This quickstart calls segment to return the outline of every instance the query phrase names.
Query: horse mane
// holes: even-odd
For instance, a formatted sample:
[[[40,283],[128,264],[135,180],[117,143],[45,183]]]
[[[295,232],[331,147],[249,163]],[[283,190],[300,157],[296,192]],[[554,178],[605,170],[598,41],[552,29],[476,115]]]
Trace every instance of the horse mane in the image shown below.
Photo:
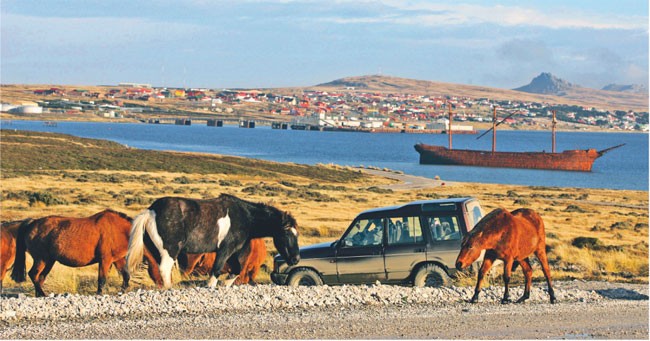
[[[492,222],[498,215],[505,214],[510,215],[510,213],[506,208],[500,207],[495,209],[483,217],[475,226],[469,234],[472,235],[482,232],[490,232],[490,227],[493,227]]]
[[[254,207],[270,214],[274,215],[278,214],[281,221],[282,226],[296,226],[297,224],[296,220],[291,213],[281,210],[276,207],[266,203],[258,202],[253,202],[242,199],[232,194],[223,193],[219,195],[219,199],[227,199],[240,202]]]
[[[117,211],[114,210],[110,208],[109,208],[97,213],[92,216],[96,222],[105,214],[110,213],[117,215],[122,218],[129,221],[130,222],[132,222],[132,218],[124,213]]]

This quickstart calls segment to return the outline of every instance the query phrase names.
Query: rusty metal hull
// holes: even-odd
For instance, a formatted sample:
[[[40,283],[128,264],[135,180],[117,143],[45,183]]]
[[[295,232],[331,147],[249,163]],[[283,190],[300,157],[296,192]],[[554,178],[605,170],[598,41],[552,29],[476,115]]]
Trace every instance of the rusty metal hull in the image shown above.
[[[422,144],[417,144],[414,146],[420,155],[420,164],[458,165],[491,167],[537,169],[560,170],[590,172],[594,161],[604,153],[594,149],[578,150],[567,150],[560,153],[532,152],[497,152],[474,150],[461,150],[453,149],[451,150],[446,147]]]

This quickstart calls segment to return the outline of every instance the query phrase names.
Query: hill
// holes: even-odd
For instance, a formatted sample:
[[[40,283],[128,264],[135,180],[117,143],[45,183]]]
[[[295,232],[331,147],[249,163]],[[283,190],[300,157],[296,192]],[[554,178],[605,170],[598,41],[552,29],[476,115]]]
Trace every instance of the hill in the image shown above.
[[[562,79],[556,77],[549,73],[542,73],[536,77],[527,85],[515,89],[513,90],[531,93],[542,94],[564,95],[566,91],[580,87]]]
[[[611,91],[627,92],[634,93],[647,93],[648,89],[643,85],[635,84],[628,85],[614,84],[609,84],[602,88],[602,90]]]
[[[577,86],[561,80],[555,86],[562,89],[561,95],[542,93],[532,93],[514,90],[495,88],[480,86],[411,79],[380,75],[366,75],[364,76],[348,77],[317,85],[313,87],[307,87],[303,89],[315,89],[327,91],[367,91],[385,93],[403,92],[417,94],[443,95],[477,98],[486,98],[498,100],[512,100],[542,102],[553,104],[577,105],[608,110],[631,110],[643,112],[648,112],[648,96],[644,94],[601,90]]]

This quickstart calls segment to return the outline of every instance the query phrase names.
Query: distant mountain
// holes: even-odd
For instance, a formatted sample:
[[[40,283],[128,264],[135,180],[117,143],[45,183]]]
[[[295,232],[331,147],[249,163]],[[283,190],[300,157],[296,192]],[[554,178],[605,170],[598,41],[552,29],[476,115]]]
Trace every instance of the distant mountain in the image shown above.
[[[602,90],[611,91],[623,92],[634,93],[647,93],[648,89],[643,85],[635,84],[629,85],[613,84],[609,84],[602,88]]]
[[[561,79],[556,77],[549,73],[544,72],[539,75],[532,80],[529,84],[512,90],[527,92],[529,93],[557,95],[562,96],[568,90],[580,87]]]
[[[558,103],[616,110],[623,110],[648,111],[648,95],[638,93],[625,93],[595,89],[578,86],[562,80],[547,73],[542,73],[528,85],[514,90],[462,84],[404,78],[384,75],[369,75],[346,77],[329,82],[302,88],[303,89],[340,92],[358,91],[362,92],[395,94],[400,93],[420,94],[424,95],[479,98],[488,98],[492,100],[514,100],[535,102]],[[551,93],[525,92],[526,87],[535,87],[550,89]],[[295,93],[296,88],[287,88],[287,94]]]

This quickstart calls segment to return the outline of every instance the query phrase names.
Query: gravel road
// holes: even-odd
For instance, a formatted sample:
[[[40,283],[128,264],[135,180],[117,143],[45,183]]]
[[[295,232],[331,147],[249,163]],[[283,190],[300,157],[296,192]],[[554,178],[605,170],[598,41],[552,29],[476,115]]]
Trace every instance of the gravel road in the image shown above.
[[[477,338],[497,339],[508,338],[605,338],[648,339],[648,285],[574,281],[556,283],[556,293],[559,303],[551,305],[541,283],[536,283],[528,303],[503,305],[499,303],[503,288],[495,286],[485,289],[478,304],[465,303],[471,297],[473,289],[468,287],[434,288],[416,288],[384,285],[362,286],[330,286],[292,288],[268,285],[231,287],[175,289],[166,291],[135,290],[121,295],[87,296],[64,294],[41,298],[24,297],[0,299],[0,339],[235,339],[244,338],[267,339],[326,339]],[[522,293],[522,287],[515,287],[511,295],[516,298]]]

